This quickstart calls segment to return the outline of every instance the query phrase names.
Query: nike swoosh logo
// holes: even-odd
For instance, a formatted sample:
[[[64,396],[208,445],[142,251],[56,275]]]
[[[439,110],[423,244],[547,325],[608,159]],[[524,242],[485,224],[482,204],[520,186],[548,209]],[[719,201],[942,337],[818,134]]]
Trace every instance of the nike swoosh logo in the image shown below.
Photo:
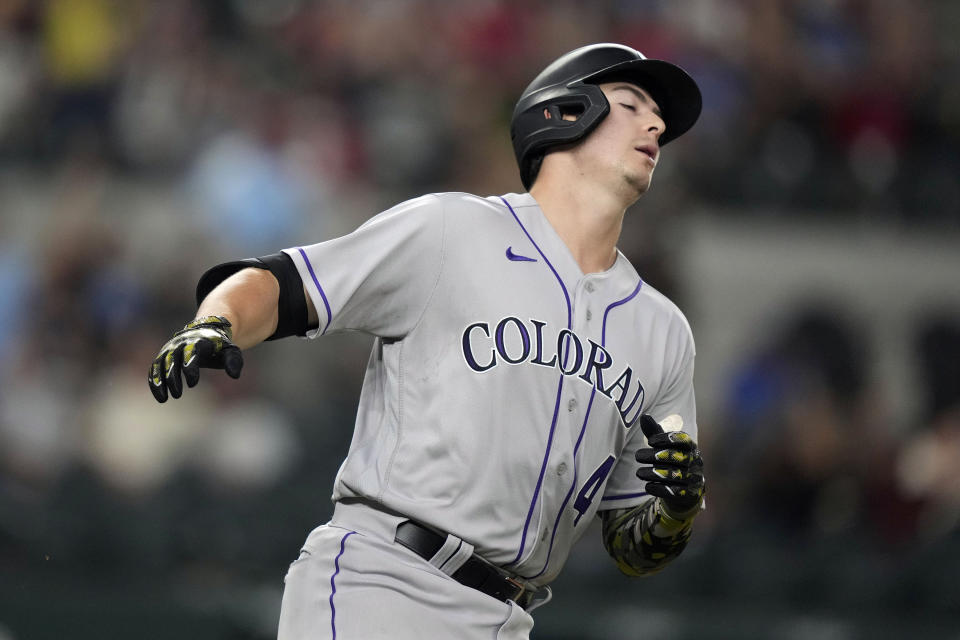
[[[537,259],[517,254],[514,253],[510,245],[506,250],[506,256],[509,260],[514,261],[524,261],[535,262]]]

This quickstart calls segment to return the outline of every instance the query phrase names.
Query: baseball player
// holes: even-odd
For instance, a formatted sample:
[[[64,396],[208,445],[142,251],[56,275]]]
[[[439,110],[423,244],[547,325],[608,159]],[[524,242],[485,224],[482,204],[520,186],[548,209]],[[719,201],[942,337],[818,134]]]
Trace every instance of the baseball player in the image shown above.
[[[163,346],[149,370],[149,386],[160,403],[197,384],[201,368],[222,368],[234,379],[241,374],[242,351],[262,341],[296,335],[313,338],[349,330],[365,331],[375,337],[362,389],[352,443],[334,482],[332,519],[310,533],[286,576],[279,628],[280,639],[463,638],[528,638],[534,622],[529,612],[550,598],[548,584],[558,575],[572,546],[599,512],[605,547],[624,573],[643,576],[660,570],[683,550],[703,502],[704,482],[698,446],[693,385],[694,345],[689,325],[677,307],[643,280],[616,246],[625,212],[648,188],[663,145],[690,129],[699,115],[702,101],[696,83],[678,67],[617,44],[595,44],[564,54],[538,75],[520,97],[512,118],[512,138],[526,193],[484,197],[461,193],[430,194],[398,204],[342,237],[212,268],[198,282],[198,316]]]

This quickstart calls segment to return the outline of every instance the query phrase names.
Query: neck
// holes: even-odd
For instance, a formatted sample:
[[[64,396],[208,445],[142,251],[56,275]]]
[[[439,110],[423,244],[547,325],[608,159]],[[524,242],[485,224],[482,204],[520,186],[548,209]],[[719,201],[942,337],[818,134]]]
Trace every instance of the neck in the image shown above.
[[[564,242],[585,274],[601,272],[613,267],[617,256],[616,246],[619,240],[625,211],[629,204],[608,190],[592,189],[577,181],[552,179],[542,175],[531,188],[530,193],[537,202],[548,221]]]

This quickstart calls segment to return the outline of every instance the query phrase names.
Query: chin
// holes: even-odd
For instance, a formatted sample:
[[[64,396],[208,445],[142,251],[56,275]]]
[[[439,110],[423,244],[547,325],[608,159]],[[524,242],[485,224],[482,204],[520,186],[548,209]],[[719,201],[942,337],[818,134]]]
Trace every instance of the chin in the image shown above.
[[[644,175],[627,175],[625,182],[626,184],[636,196],[638,198],[648,191],[651,185],[652,179],[652,175],[648,173]]]

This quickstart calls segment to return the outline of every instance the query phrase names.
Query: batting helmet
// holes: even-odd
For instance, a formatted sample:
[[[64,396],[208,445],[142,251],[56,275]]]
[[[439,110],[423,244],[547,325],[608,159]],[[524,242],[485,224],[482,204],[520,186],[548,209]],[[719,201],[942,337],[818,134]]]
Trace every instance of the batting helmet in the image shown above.
[[[620,44],[602,43],[582,47],[565,54],[546,67],[526,88],[514,109],[511,125],[511,136],[524,187],[529,189],[539,169],[539,162],[548,148],[578,141],[593,130],[609,112],[610,106],[597,84],[612,81],[628,81],[644,88],[660,107],[667,128],[659,140],[660,147],[686,132],[697,120],[702,108],[701,94],[695,81],[681,68],[669,62],[645,58],[639,51]],[[578,115],[575,121],[563,120],[564,112]]]

